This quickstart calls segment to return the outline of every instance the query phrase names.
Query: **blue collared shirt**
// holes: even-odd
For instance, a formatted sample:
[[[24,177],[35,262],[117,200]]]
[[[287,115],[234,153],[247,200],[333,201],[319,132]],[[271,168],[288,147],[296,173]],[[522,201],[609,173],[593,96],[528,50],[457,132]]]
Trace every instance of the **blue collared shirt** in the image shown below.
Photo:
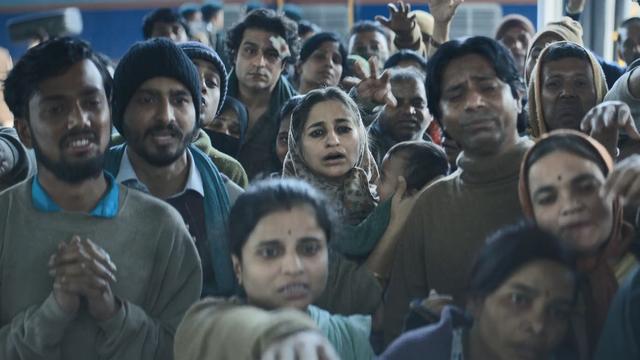
[[[147,187],[137,176],[128,155],[128,149],[125,149],[115,181],[126,186],[149,194],[150,192]],[[204,198],[204,187],[202,177],[195,164],[191,153],[187,148],[186,152],[188,157],[189,171],[186,184],[184,189],[178,193],[171,196],[168,199],[176,198],[182,195],[189,190],[194,191],[202,197]]]
[[[104,171],[104,175],[108,183],[108,191],[100,200],[94,209],[89,214],[94,217],[105,218],[114,218],[117,214],[119,207],[119,187],[112,176],[108,173]],[[40,183],[37,176],[34,176],[31,189],[33,205],[39,211],[52,213],[61,211],[61,209],[47,193]]]

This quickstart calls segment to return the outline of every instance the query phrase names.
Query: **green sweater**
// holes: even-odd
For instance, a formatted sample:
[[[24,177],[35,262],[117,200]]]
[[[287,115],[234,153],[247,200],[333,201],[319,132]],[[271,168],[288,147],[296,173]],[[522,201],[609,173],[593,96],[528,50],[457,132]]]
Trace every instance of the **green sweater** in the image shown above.
[[[519,167],[524,154],[532,144],[530,140],[522,139],[508,153],[480,160],[471,161],[462,153],[458,161],[458,170],[428,187],[421,195],[407,221],[398,247],[387,294],[387,302],[385,306],[385,340],[389,341],[399,335],[411,299],[426,298],[432,288],[439,293],[453,296],[455,303],[464,306],[464,294],[470,269],[477,253],[484,243],[487,236],[504,226],[515,223],[523,217],[518,197]]]
[[[0,194],[0,284],[0,359],[115,359],[119,360],[172,359],[174,333],[185,312],[200,296],[202,279],[200,262],[195,248],[180,216],[174,209],[161,201],[121,186],[118,214],[113,218],[96,218],[84,213],[66,212],[45,213],[36,210],[31,202],[31,179]],[[48,273],[48,262],[60,241],[67,241],[75,234],[89,238],[108,252],[117,267],[117,282],[112,285],[112,291],[122,303],[121,309],[112,319],[102,322],[94,321],[83,304],[76,317],[71,317],[62,311],[52,294],[53,279]]]

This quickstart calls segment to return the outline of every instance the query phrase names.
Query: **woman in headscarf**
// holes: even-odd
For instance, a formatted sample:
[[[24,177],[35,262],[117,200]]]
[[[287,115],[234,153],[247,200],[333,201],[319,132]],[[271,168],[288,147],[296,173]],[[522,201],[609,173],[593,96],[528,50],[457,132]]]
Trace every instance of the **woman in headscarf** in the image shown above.
[[[331,200],[341,222],[338,235],[331,247],[339,254],[365,263],[366,269],[382,283],[389,275],[392,257],[401,229],[418,196],[405,197],[406,181],[400,180],[393,197],[377,206],[378,202],[377,188],[379,177],[378,170],[368,147],[367,135],[356,104],[348,95],[338,88],[332,87],[310,91],[292,113],[288,144],[289,150],[284,160],[283,177],[293,177],[305,180],[318,189]],[[352,285],[336,282],[318,302],[331,309],[338,309],[346,306],[332,304],[339,298],[340,288]],[[337,271],[337,281],[346,277]]]
[[[246,107],[238,100],[232,97],[227,96],[221,108],[219,113],[210,124],[203,128],[209,136],[214,147],[235,158],[238,154],[240,147],[244,140],[248,124],[248,113]]]
[[[378,203],[377,187],[379,176],[378,170],[372,155],[369,150],[366,130],[363,124],[356,104],[347,94],[336,88],[317,89],[307,94],[300,104],[293,110],[289,138],[289,151],[284,162],[283,175],[304,179],[322,191],[336,205],[339,216],[348,224],[355,225],[364,220],[372,211]]]
[[[619,283],[638,264],[635,256],[631,253],[634,228],[623,220],[621,200],[637,200],[639,184],[635,184],[639,167],[629,162],[620,163],[613,170],[613,160],[605,148],[595,140],[579,132],[571,130],[556,130],[543,137],[525,155],[521,168],[519,190],[520,201],[524,213],[541,227],[557,235],[578,257],[578,270],[585,276],[581,297],[585,312],[582,318],[586,325],[581,327],[585,332],[577,334],[592,351],[599,337],[610,305]]]

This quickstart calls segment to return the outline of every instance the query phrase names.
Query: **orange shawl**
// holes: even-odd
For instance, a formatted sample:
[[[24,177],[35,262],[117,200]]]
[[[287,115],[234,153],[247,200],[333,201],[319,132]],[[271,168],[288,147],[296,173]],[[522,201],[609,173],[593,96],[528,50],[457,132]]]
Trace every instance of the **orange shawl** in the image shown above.
[[[590,344],[595,346],[605,322],[609,307],[618,288],[618,284],[614,270],[610,264],[609,259],[620,259],[628,250],[631,242],[633,229],[631,225],[623,221],[623,211],[619,201],[615,199],[613,205],[613,226],[611,235],[600,251],[596,254],[578,259],[578,271],[585,276],[586,286],[581,289],[584,298],[586,310],[587,335]],[[519,184],[519,195],[521,206],[526,217],[535,221],[533,207],[530,195],[528,180],[529,167],[527,166],[530,156],[540,144],[558,137],[574,137],[578,141],[582,141],[589,145],[600,156],[607,168],[607,174],[613,169],[613,160],[607,151],[599,142],[584,134],[573,130],[561,129],[543,135],[533,147],[526,153],[521,165]]]

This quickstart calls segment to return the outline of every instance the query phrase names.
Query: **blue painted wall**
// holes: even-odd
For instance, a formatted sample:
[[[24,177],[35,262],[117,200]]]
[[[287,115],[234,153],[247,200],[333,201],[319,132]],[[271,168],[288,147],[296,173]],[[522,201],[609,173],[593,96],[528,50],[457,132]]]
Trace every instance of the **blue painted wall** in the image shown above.
[[[119,59],[133,43],[142,39],[142,19],[151,9],[128,9],[124,10],[82,10],[84,31],[82,37],[91,43],[96,50],[104,53],[113,59]],[[15,16],[24,15],[19,13],[0,13],[0,46],[8,48],[15,62],[26,50],[25,44],[17,44],[10,42],[5,26],[7,20]],[[371,19],[380,14],[387,16],[388,12],[386,5],[367,5],[365,6],[357,6],[355,10],[356,20]],[[536,5],[523,5],[519,6],[505,5],[503,9],[504,14],[519,13],[529,18],[535,25],[537,13]],[[428,10],[427,6],[415,6],[414,9]]]

